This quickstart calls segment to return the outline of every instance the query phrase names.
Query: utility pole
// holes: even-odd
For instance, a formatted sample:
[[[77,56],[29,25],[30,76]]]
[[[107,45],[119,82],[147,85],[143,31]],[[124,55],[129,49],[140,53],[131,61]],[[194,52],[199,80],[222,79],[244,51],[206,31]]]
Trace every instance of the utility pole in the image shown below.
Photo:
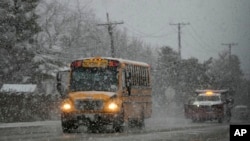
[[[123,24],[125,22],[110,22],[109,18],[109,14],[107,13],[106,12],[107,19],[107,23],[99,24],[97,25],[100,26],[107,26],[108,32],[110,36],[111,48],[111,56],[114,57],[115,57],[114,43],[113,38],[113,30],[115,25],[119,24]]]
[[[222,45],[225,45],[229,47],[229,60],[231,60],[231,50],[232,46],[235,46],[239,44],[236,43],[222,43]]]
[[[188,25],[190,24],[188,23],[174,23],[176,24],[170,23],[170,25],[178,26],[178,49],[179,59],[181,59],[181,26]]]
[[[232,46],[235,46],[239,44],[236,43],[223,43],[221,44],[229,47],[229,64],[228,64],[230,69],[231,69],[230,72],[231,73],[229,83],[231,85],[233,85],[233,70],[231,68],[232,68],[231,64],[232,66],[231,59],[231,50]]]

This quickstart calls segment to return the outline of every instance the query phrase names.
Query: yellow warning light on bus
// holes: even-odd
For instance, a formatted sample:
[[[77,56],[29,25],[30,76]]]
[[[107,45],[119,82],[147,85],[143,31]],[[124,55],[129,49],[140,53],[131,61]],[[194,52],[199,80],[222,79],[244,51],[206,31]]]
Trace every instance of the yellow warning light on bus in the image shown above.
[[[213,92],[212,91],[208,91],[207,90],[206,95],[213,95]]]

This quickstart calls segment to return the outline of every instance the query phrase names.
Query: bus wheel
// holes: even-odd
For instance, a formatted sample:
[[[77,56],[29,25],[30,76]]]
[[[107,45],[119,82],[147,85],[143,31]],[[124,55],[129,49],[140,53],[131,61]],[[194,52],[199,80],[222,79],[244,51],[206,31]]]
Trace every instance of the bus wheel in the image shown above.
[[[72,121],[62,121],[62,129],[63,133],[70,133],[73,129],[77,129],[79,127],[73,124],[75,123]]]
[[[113,131],[116,132],[120,132],[120,133],[124,132],[125,127],[124,129],[125,126],[123,125],[125,125],[123,121],[120,120],[113,123]]]
[[[123,110],[121,113],[115,121],[113,121],[113,131],[116,132],[120,132],[120,133],[124,132],[128,130],[129,122],[125,120],[124,115],[125,115]]]
[[[120,125],[114,125],[113,130],[115,132],[119,132],[120,133],[124,132],[124,127]]]
[[[141,117],[138,122],[138,127],[141,129],[145,128],[145,122],[144,117],[144,113],[142,111],[141,116]]]
[[[63,133],[69,133],[71,130],[79,128],[77,127],[79,126],[75,125],[75,121],[69,118],[69,115],[68,115],[64,113],[62,113],[61,116],[61,124]]]

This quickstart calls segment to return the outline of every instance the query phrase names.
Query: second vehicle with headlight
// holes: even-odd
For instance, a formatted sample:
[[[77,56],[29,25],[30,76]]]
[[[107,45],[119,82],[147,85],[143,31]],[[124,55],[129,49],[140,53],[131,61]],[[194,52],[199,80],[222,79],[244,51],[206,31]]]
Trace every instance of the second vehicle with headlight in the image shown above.
[[[188,103],[184,105],[184,110],[186,118],[191,119],[195,122],[196,121],[216,120],[220,123],[225,119],[225,117],[229,116],[227,103],[226,100],[226,93],[229,91],[225,90],[196,90],[197,95],[193,100]]]

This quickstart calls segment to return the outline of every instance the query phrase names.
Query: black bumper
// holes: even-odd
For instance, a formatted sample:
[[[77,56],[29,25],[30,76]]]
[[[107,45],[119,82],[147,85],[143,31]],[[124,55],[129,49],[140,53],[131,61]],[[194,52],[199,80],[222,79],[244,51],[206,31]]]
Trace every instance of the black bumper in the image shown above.
[[[94,123],[97,124],[110,124],[119,122],[123,121],[121,114],[117,114],[103,113],[86,113],[82,114],[70,113],[63,113],[62,112],[61,117],[62,122],[66,122],[70,121],[75,123],[79,125],[89,125]]]

